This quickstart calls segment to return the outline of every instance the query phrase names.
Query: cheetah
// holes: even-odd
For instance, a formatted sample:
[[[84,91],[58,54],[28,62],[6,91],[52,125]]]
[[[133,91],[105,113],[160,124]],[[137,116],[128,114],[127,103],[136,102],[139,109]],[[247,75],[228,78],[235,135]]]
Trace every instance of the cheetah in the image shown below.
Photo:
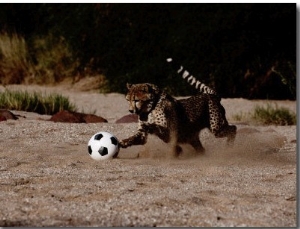
[[[234,142],[236,134],[236,125],[229,125],[225,115],[225,110],[220,101],[220,97],[210,88],[197,80],[186,71],[183,71],[182,65],[177,72],[179,73],[183,72],[183,78],[187,78],[188,82],[192,81],[202,93],[185,99],[176,99],[161,89],[156,85],[150,83],[132,84],[127,83],[127,87],[128,91],[126,95],[126,99],[129,104],[129,111],[138,115],[138,130],[134,135],[126,139],[120,140],[120,148],[126,148],[133,145],[144,145],[147,141],[148,134],[153,134],[157,136],[163,141],[170,144],[171,155],[178,157],[182,152],[181,144],[190,144],[198,153],[204,154],[205,150],[199,138],[199,134],[202,129],[207,128],[218,138],[227,137],[227,141],[228,145],[232,146]],[[172,62],[171,57],[166,61]]]

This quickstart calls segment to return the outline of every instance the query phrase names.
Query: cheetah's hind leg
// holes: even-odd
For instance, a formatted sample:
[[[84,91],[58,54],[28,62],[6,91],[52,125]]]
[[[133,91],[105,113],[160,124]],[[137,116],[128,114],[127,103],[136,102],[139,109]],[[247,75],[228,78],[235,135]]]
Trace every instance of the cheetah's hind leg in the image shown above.
[[[199,133],[197,133],[189,139],[189,144],[198,152],[196,153],[204,154],[205,152],[205,150],[201,143],[200,139],[199,138]]]
[[[181,154],[182,154],[183,151],[181,146],[177,145],[176,145],[174,149],[172,150],[174,150],[173,155],[173,156],[177,157]]]
[[[235,125],[225,125],[227,126],[222,126],[224,127],[217,131],[213,129],[212,132],[214,133],[215,137],[220,138],[227,137],[227,146],[232,147],[234,144],[235,139],[236,135],[236,131],[237,129]]]
[[[237,129],[238,128],[234,125],[228,125],[226,129],[227,141],[227,145],[231,147],[233,147],[236,135]]]

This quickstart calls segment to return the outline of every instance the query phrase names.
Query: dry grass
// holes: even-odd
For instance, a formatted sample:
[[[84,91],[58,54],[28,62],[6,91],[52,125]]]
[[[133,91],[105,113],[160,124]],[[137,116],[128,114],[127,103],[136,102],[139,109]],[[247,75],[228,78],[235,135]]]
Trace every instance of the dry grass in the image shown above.
[[[282,107],[278,107],[276,103],[273,107],[272,105],[268,103],[265,107],[261,106],[256,106],[253,115],[253,119],[263,124],[268,125],[272,124],[279,125],[296,125],[296,115],[286,108]]]
[[[70,47],[62,37],[55,37],[50,34],[46,36],[34,38],[30,46],[30,48],[23,37],[16,34],[0,33],[0,83],[4,85],[10,84],[33,83],[45,84],[46,83],[57,83],[68,77],[74,76],[79,63],[74,58]]]
[[[35,37],[33,44],[33,52],[35,56],[36,62],[35,68],[38,73],[35,80],[39,83],[53,83],[62,81],[64,78],[69,77],[74,75],[77,68],[79,64],[74,58],[71,49],[63,37],[59,37],[57,38],[50,34],[43,37]]]
[[[23,82],[25,77],[30,76],[34,73],[33,67],[29,58],[27,45],[23,37],[19,36],[16,34],[9,35],[6,33],[2,33],[0,36],[0,82],[5,85],[6,84],[18,84]]]
[[[246,112],[241,112],[234,115],[233,114],[233,119],[237,121],[241,121],[252,122],[250,123],[261,125],[261,124],[266,125],[296,125],[297,121],[296,118],[296,114],[288,109],[283,107],[279,107],[276,103],[273,105],[269,103],[268,102],[265,106],[261,106],[257,105],[252,112],[244,113]]]

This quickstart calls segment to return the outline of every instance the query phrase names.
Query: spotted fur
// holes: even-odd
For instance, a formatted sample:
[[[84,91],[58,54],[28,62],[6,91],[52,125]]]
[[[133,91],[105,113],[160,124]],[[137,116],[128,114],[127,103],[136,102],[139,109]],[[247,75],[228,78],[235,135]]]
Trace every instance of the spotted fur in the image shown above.
[[[205,93],[190,97],[186,99],[177,100],[165,92],[159,89],[156,85],[147,83],[141,84],[127,84],[128,93],[126,95],[126,99],[129,104],[129,111],[138,115],[139,117],[138,129],[137,133],[130,137],[121,141],[120,146],[124,148],[134,145],[142,145],[146,143],[148,134],[155,134],[166,143],[170,143],[171,148],[171,152],[174,156],[178,156],[182,150],[180,144],[188,143],[193,146],[196,151],[203,153],[204,149],[200,141],[199,136],[200,131],[205,128],[209,128],[216,137],[227,137],[228,144],[232,145],[234,141],[236,133],[236,126],[229,126],[225,116],[225,110],[220,103],[220,98],[214,94]]]

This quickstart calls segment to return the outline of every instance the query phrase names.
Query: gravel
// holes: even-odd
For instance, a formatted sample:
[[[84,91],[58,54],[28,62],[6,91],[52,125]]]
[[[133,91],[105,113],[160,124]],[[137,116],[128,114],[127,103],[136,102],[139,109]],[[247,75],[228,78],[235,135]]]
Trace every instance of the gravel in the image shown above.
[[[130,136],[136,131],[137,123],[115,124],[116,120],[127,114],[127,106],[123,94],[99,94],[95,92],[72,91],[68,89],[35,87],[38,89],[50,92],[57,90],[70,98],[80,108],[96,110],[96,114],[108,119],[109,123],[85,124],[55,123],[47,121],[50,117],[27,112],[11,111],[26,117],[0,122],[0,226],[53,227],[70,226],[79,227],[94,226],[98,227],[119,226],[151,226],[239,227],[296,227],[297,223],[296,208],[297,190],[296,126],[257,126],[235,122],[239,129],[234,148],[226,148],[224,139],[217,139],[206,130],[201,132],[200,137],[206,150],[206,155],[198,155],[188,146],[184,146],[184,154],[178,159],[168,158],[168,145],[151,135],[145,146],[136,146],[121,150],[118,158],[105,161],[93,161],[87,151],[87,142],[92,135],[99,131],[109,131],[120,139]],[[237,112],[251,110],[258,102],[263,104],[265,101],[250,101],[242,99],[222,99],[229,121],[234,123],[232,116]],[[296,108],[295,102],[282,101],[292,110]],[[32,90],[35,88],[23,86],[21,89]]]

